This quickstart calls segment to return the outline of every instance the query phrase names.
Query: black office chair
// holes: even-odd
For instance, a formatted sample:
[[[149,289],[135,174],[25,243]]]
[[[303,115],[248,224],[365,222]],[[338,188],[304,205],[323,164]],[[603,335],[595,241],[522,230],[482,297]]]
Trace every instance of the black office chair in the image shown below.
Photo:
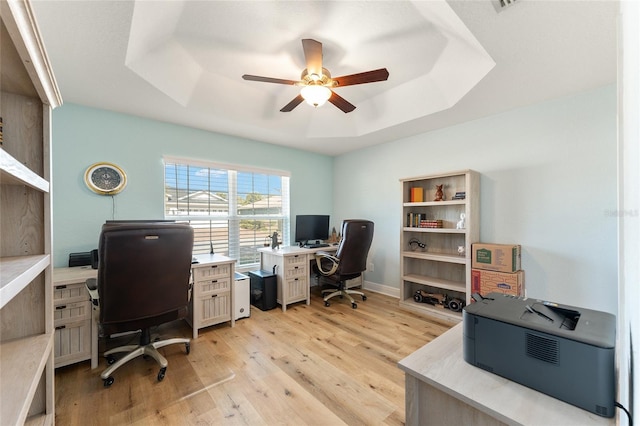
[[[325,306],[330,306],[329,299],[338,296],[349,298],[353,309],[358,307],[351,294],[361,295],[364,302],[367,296],[362,292],[347,289],[345,281],[359,277],[366,268],[367,258],[373,237],[374,223],[367,220],[345,220],[342,224],[342,239],[335,254],[321,251],[315,254],[316,262],[313,268],[319,278],[324,277],[336,284],[337,289],[322,290]]]
[[[190,351],[190,338],[179,338],[150,342],[150,328],[185,316],[187,307],[193,242],[193,229],[187,224],[150,223],[108,223],[103,225],[99,239],[97,284],[95,279],[88,280],[87,284],[93,303],[99,307],[99,321],[104,337],[119,333],[141,330],[139,345],[128,345],[112,349],[103,353],[110,365],[101,375],[106,388],[115,382],[111,375],[115,370],[130,360],[142,355],[152,356],[161,366],[156,380],[163,381],[168,362],[156,349],[175,343],[184,343],[188,355]],[[113,353],[129,352],[116,362]]]

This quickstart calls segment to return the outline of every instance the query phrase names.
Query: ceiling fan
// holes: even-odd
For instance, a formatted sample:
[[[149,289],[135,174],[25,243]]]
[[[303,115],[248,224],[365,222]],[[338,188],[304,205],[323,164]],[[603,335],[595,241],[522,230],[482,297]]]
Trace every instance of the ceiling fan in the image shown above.
[[[299,94],[279,111],[288,113],[305,100],[312,106],[318,107],[329,101],[345,113],[353,111],[356,107],[333,91],[337,87],[361,84],[387,80],[389,73],[386,68],[383,68],[365,72],[332,78],[328,70],[322,66],[323,55],[322,50],[322,43],[312,39],[302,39],[302,43],[306,62],[306,69],[303,70],[299,81],[258,76],[245,74],[241,77],[246,80],[281,84],[303,86]]]

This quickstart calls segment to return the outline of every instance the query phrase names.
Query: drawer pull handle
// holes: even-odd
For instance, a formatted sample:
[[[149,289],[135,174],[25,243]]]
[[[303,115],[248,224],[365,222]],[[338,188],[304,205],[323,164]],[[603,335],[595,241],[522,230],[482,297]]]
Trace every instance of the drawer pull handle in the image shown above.
[[[212,280],[211,283],[216,283],[219,281],[217,280]]]
[[[54,309],[59,310],[66,309],[66,305],[60,305],[62,306],[58,306]]]
[[[295,278],[294,281],[298,281],[299,279],[300,278]]]
[[[219,294],[215,294],[210,297],[214,298],[218,296],[218,295]]]
[[[55,327],[56,330],[64,329],[67,327],[64,325],[59,326]]]
[[[61,285],[59,286],[54,287],[57,289],[55,290],[65,289],[68,287],[65,285]]]
[[[212,266],[210,267],[212,268],[218,268],[218,265],[214,265]]]
[[[297,266],[295,266],[294,269],[299,269],[299,267]]]

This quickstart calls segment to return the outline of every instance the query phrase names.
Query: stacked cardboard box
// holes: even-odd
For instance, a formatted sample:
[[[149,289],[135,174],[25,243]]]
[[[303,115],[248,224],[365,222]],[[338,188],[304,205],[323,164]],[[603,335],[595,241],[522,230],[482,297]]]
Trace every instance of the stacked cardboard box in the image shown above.
[[[518,245],[509,245],[477,243],[472,245],[472,293],[480,293],[482,296],[492,292],[498,292],[518,296],[524,296],[524,272],[521,268],[521,247]]]

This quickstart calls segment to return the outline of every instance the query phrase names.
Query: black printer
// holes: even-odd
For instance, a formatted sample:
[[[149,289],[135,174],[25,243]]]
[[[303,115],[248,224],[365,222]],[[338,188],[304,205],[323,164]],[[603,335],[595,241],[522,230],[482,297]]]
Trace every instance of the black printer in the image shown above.
[[[483,297],[476,293],[473,297],[475,301],[463,309],[463,357],[466,362],[586,410],[604,417],[613,417],[615,413],[615,343],[616,325],[615,316],[607,313],[544,301],[507,295],[499,293],[491,293]]]

